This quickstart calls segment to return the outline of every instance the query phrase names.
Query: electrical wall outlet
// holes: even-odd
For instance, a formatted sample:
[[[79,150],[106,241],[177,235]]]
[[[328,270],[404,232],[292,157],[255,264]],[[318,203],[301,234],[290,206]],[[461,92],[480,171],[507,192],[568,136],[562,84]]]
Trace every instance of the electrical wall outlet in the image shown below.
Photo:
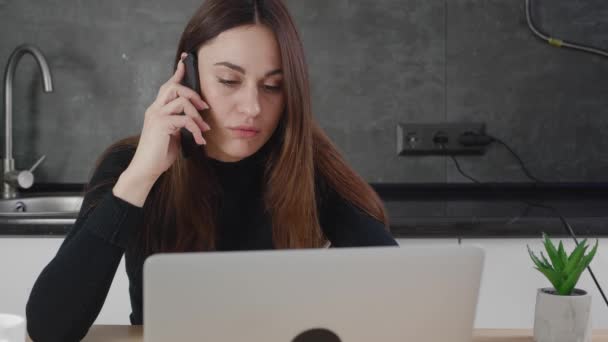
[[[485,134],[485,124],[481,123],[454,123],[432,124],[415,124],[399,123],[397,126],[397,151],[398,155],[416,155],[420,156],[431,155],[483,155],[485,152],[485,146],[466,146],[459,143],[458,139],[461,135],[466,133]]]

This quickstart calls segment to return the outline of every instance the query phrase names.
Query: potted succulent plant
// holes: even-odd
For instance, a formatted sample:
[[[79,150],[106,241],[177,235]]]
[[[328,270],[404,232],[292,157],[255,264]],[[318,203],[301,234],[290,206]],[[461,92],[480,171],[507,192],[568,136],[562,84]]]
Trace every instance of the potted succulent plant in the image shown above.
[[[566,253],[562,241],[556,248],[547,235],[543,232],[543,243],[550,261],[545,256],[541,250],[539,259],[528,246],[528,251],[536,269],[546,276],[546,277],[554,287],[542,288],[537,289],[534,324],[534,341],[539,342],[586,342],[591,341],[591,297],[585,290],[575,288],[580,276],[590,263],[597,251],[598,241],[589,253],[585,254],[588,247],[586,239],[579,243],[569,255]]]

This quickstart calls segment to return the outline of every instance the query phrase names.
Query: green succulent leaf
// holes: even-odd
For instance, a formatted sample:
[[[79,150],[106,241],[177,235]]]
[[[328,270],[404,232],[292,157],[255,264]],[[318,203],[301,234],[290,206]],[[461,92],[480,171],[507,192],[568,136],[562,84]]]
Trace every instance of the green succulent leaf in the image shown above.
[[[585,270],[586,266],[584,263],[579,263],[576,267],[572,273],[568,274],[566,280],[561,283],[559,288],[557,288],[559,295],[570,295],[575,286],[579,279],[581,274]]]
[[[586,244],[586,238],[585,240],[578,244],[569,257],[563,272],[567,274],[571,273],[580,262],[583,257],[586,250],[588,246],[584,245]]]
[[[540,260],[532,251],[529,246],[528,244],[527,247],[530,256],[534,263],[539,267],[551,268],[551,266]]]
[[[594,257],[597,251],[599,241],[596,238],[596,242],[593,248],[590,252],[590,253],[586,255],[583,257],[581,262],[585,264],[585,267],[590,264],[590,263]]]
[[[547,260],[542,251],[540,253],[542,260],[546,266],[546,267],[554,269],[556,268]]]
[[[537,267],[536,269],[543,273],[551,283],[555,289],[559,289],[561,284],[561,278],[559,273],[552,269],[541,267]]]
[[[560,259],[558,255],[558,252],[555,246],[545,233],[543,233],[544,241],[544,245],[548,255],[552,262],[553,267],[557,270],[562,270],[564,266]]]
[[[574,256],[574,254],[579,247],[581,248],[585,247],[584,248],[588,247],[587,243],[587,239],[585,239],[580,242],[579,242],[571,254],[570,253],[569,260],[573,258]]]
[[[564,267],[566,266],[568,261],[568,257],[565,251],[562,241],[559,242],[558,253],[558,257],[560,258],[562,266]]]
[[[579,279],[582,273],[588,266],[595,255],[597,250],[598,245],[598,241],[596,239],[596,244],[589,254],[583,256],[579,263],[577,264],[572,272],[568,274],[566,279],[561,285],[558,291],[561,295],[570,295]]]

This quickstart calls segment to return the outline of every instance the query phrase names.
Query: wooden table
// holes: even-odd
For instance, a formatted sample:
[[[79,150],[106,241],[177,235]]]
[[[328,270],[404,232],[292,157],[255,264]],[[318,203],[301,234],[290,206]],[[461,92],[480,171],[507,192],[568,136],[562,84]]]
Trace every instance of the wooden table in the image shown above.
[[[83,341],[87,342],[106,341],[128,342],[135,341],[142,341],[143,337],[143,331],[142,326],[118,325],[93,325],[88,334]],[[473,342],[533,342],[532,333],[531,329],[475,329]],[[594,331],[593,342],[608,342],[608,329],[599,329]],[[32,342],[29,338],[27,341]]]

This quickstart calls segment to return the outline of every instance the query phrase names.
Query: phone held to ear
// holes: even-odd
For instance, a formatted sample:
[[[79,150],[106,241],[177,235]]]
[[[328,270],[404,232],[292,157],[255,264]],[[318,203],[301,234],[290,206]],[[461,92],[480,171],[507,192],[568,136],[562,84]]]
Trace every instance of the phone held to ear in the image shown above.
[[[189,52],[183,61],[185,68],[185,73],[183,78],[181,84],[192,89],[200,95],[201,94],[196,55]],[[198,145],[195,141],[192,133],[183,126],[180,130],[182,154],[184,158],[188,158],[197,151]],[[187,115],[183,111],[180,115]]]

